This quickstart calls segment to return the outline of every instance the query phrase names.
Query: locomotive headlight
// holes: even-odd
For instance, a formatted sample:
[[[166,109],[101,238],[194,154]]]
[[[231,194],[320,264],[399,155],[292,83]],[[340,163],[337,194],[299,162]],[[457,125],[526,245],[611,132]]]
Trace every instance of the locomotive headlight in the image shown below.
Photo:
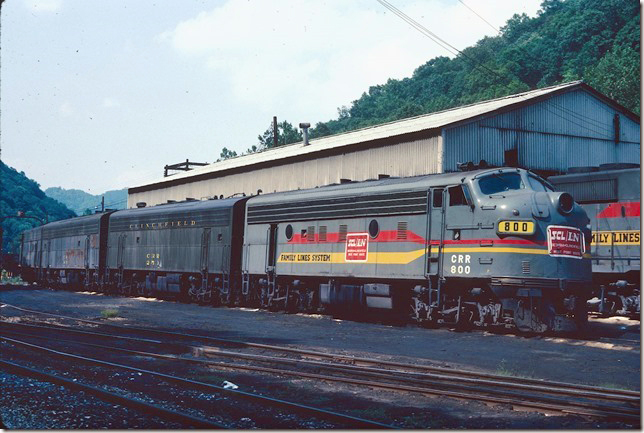
[[[565,214],[569,214],[573,210],[574,204],[574,198],[568,193],[564,192],[559,195],[558,200],[558,209],[560,213]]]

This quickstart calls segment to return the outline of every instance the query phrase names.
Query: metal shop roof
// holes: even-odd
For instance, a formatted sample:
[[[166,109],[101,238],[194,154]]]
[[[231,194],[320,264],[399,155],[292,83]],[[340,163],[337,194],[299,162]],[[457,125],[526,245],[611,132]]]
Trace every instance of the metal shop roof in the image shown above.
[[[580,81],[576,81],[559,85],[535,90],[428,114],[365,128],[345,133],[310,140],[310,144],[305,146],[303,142],[278,147],[213,163],[203,167],[165,177],[156,182],[146,183],[130,188],[130,193],[163,187],[178,183],[185,183],[188,179],[198,176],[202,178],[217,177],[232,169],[236,171],[259,164],[264,164],[331,150],[407,134],[439,129],[449,125],[482,116],[497,114],[517,106],[536,102],[556,94],[582,88],[586,90],[632,117],[632,113]]]

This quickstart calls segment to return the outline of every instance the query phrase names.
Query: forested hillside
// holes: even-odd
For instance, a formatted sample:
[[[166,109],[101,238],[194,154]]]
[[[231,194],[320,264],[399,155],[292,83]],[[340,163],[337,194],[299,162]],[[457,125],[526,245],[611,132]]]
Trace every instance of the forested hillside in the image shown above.
[[[309,131],[312,138],[325,136],[495,98],[570,81],[581,80],[638,114],[640,113],[640,3],[633,0],[544,0],[537,16],[516,15],[508,21],[497,36],[484,38],[474,46],[463,49],[461,54],[453,58],[437,57],[418,67],[411,77],[400,80],[390,79],[386,84],[373,86],[358,99],[338,109],[338,118],[324,122],[319,122]],[[280,131],[279,144],[301,141],[301,134],[291,134],[290,140],[283,138]],[[263,140],[264,136],[272,131],[268,130],[259,136],[259,150],[272,146],[272,142]],[[449,35],[440,35],[449,41]]]
[[[105,208],[118,209],[124,209],[127,205],[127,189],[108,191],[101,195],[93,195],[81,190],[75,189],[64,189],[60,187],[51,187],[44,191],[46,195],[62,203],[79,215],[94,213],[95,210],[101,210],[102,195],[105,197],[104,202]]]
[[[363,127],[504,96],[515,93],[580,79],[638,114],[640,110],[640,3],[632,0],[545,0],[537,17],[531,18],[525,15],[516,15],[502,28],[499,36],[483,38],[475,46],[464,49],[463,54],[451,59],[444,57],[433,58],[415,70],[412,77],[401,80],[390,80],[385,84],[372,87],[348,107],[340,108],[338,119],[316,124],[310,135],[316,137],[343,132]]]
[[[4,217],[17,215],[18,211],[22,211],[28,216],[34,216],[42,220],[51,222],[76,216],[74,212],[55,200],[46,196],[37,183],[26,176],[24,172],[19,172],[0,161],[0,180],[1,184],[0,193],[0,215]],[[26,218],[5,218],[2,223],[3,232],[2,251],[9,253],[19,253],[19,234],[24,230],[40,225],[38,220]]]

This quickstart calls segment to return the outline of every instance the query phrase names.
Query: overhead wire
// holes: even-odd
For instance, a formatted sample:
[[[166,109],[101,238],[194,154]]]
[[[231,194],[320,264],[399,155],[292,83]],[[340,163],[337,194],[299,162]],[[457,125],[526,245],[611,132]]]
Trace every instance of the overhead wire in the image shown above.
[[[408,15],[401,11],[386,0],[376,0],[382,5],[421,33],[429,38],[452,54],[456,52],[473,63],[476,70],[478,66],[489,75],[493,76],[498,80],[506,80],[510,77],[505,77],[464,53],[416,21]],[[593,132],[601,136],[611,131],[603,126],[605,124],[556,104],[551,101],[545,100],[544,102],[560,112],[545,109],[550,113],[586,130]],[[461,0],[459,0],[460,3],[493,28],[498,33],[502,35],[499,29],[496,28]],[[600,127],[602,131],[592,128],[592,126]],[[573,118],[586,123],[582,124],[575,121]],[[531,56],[527,51],[523,52]]]
[[[461,0],[458,0],[459,2],[477,16],[487,24],[494,30],[498,33],[501,33],[499,29],[493,25],[488,21],[471,8]]]
[[[438,36],[434,33],[394,6],[386,0],[376,0],[382,5],[424,35],[432,40],[440,46],[454,55],[460,55],[473,63],[475,69],[480,68],[497,77],[497,80],[506,80],[503,76],[484,65]]]
[[[570,118],[566,119],[579,126],[582,126],[591,131],[601,135],[607,132],[610,134],[612,130],[608,128],[605,128],[605,123],[579,113],[557,104],[551,101],[544,101],[548,104],[555,108],[576,118],[581,121],[591,123],[603,130],[602,131],[598,131],[589,127],[586,125],[579,125]],[[481,15],[461,0],[457,0],[466,8],[496,31],[501,37],[503,34],[499,29],[494,26]],[[525,54],[532,58],[533,61],[537,59],[529,52],[519,45],[517,48]],[[551,113],[560,116],[557,113],[551,112]]]

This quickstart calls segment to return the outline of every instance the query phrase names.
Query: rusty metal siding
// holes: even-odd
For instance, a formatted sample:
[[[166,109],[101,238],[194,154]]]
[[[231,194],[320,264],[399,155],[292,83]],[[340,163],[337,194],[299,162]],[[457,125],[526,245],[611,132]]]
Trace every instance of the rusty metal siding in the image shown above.
[[[504,150],[517,149],[520,164],[531,169],[552,170],[564,172],[571,166],[593,166],[614,162],[627,162],[640,163],[640,125],[585,91],[577,90],[554,96],[540,102],[505,113],[443,129],[444,149],[444,172],[457,170],[457,163],[484,159],[493,165],[504,165]],[[615,143],[614,117],[619,114],[619,143]]]
[[[211,179],[156,189],[151,191],[132,193],[128,195],[128,207],[134,207],[137,202],[145,202],[149,205],[164,203],[168,200],[183,200],[187,197],[202,199],[216,195],[227,197],[235,193],[256,194],[259,188],[265,193],[310,188],[340,182],[340,178],[358,181],[378,178],[379,174],[401,177],[405,177],[442,172],[442,139],[439,134],[431,137],[422,139],[324,157],[286,164]]]

